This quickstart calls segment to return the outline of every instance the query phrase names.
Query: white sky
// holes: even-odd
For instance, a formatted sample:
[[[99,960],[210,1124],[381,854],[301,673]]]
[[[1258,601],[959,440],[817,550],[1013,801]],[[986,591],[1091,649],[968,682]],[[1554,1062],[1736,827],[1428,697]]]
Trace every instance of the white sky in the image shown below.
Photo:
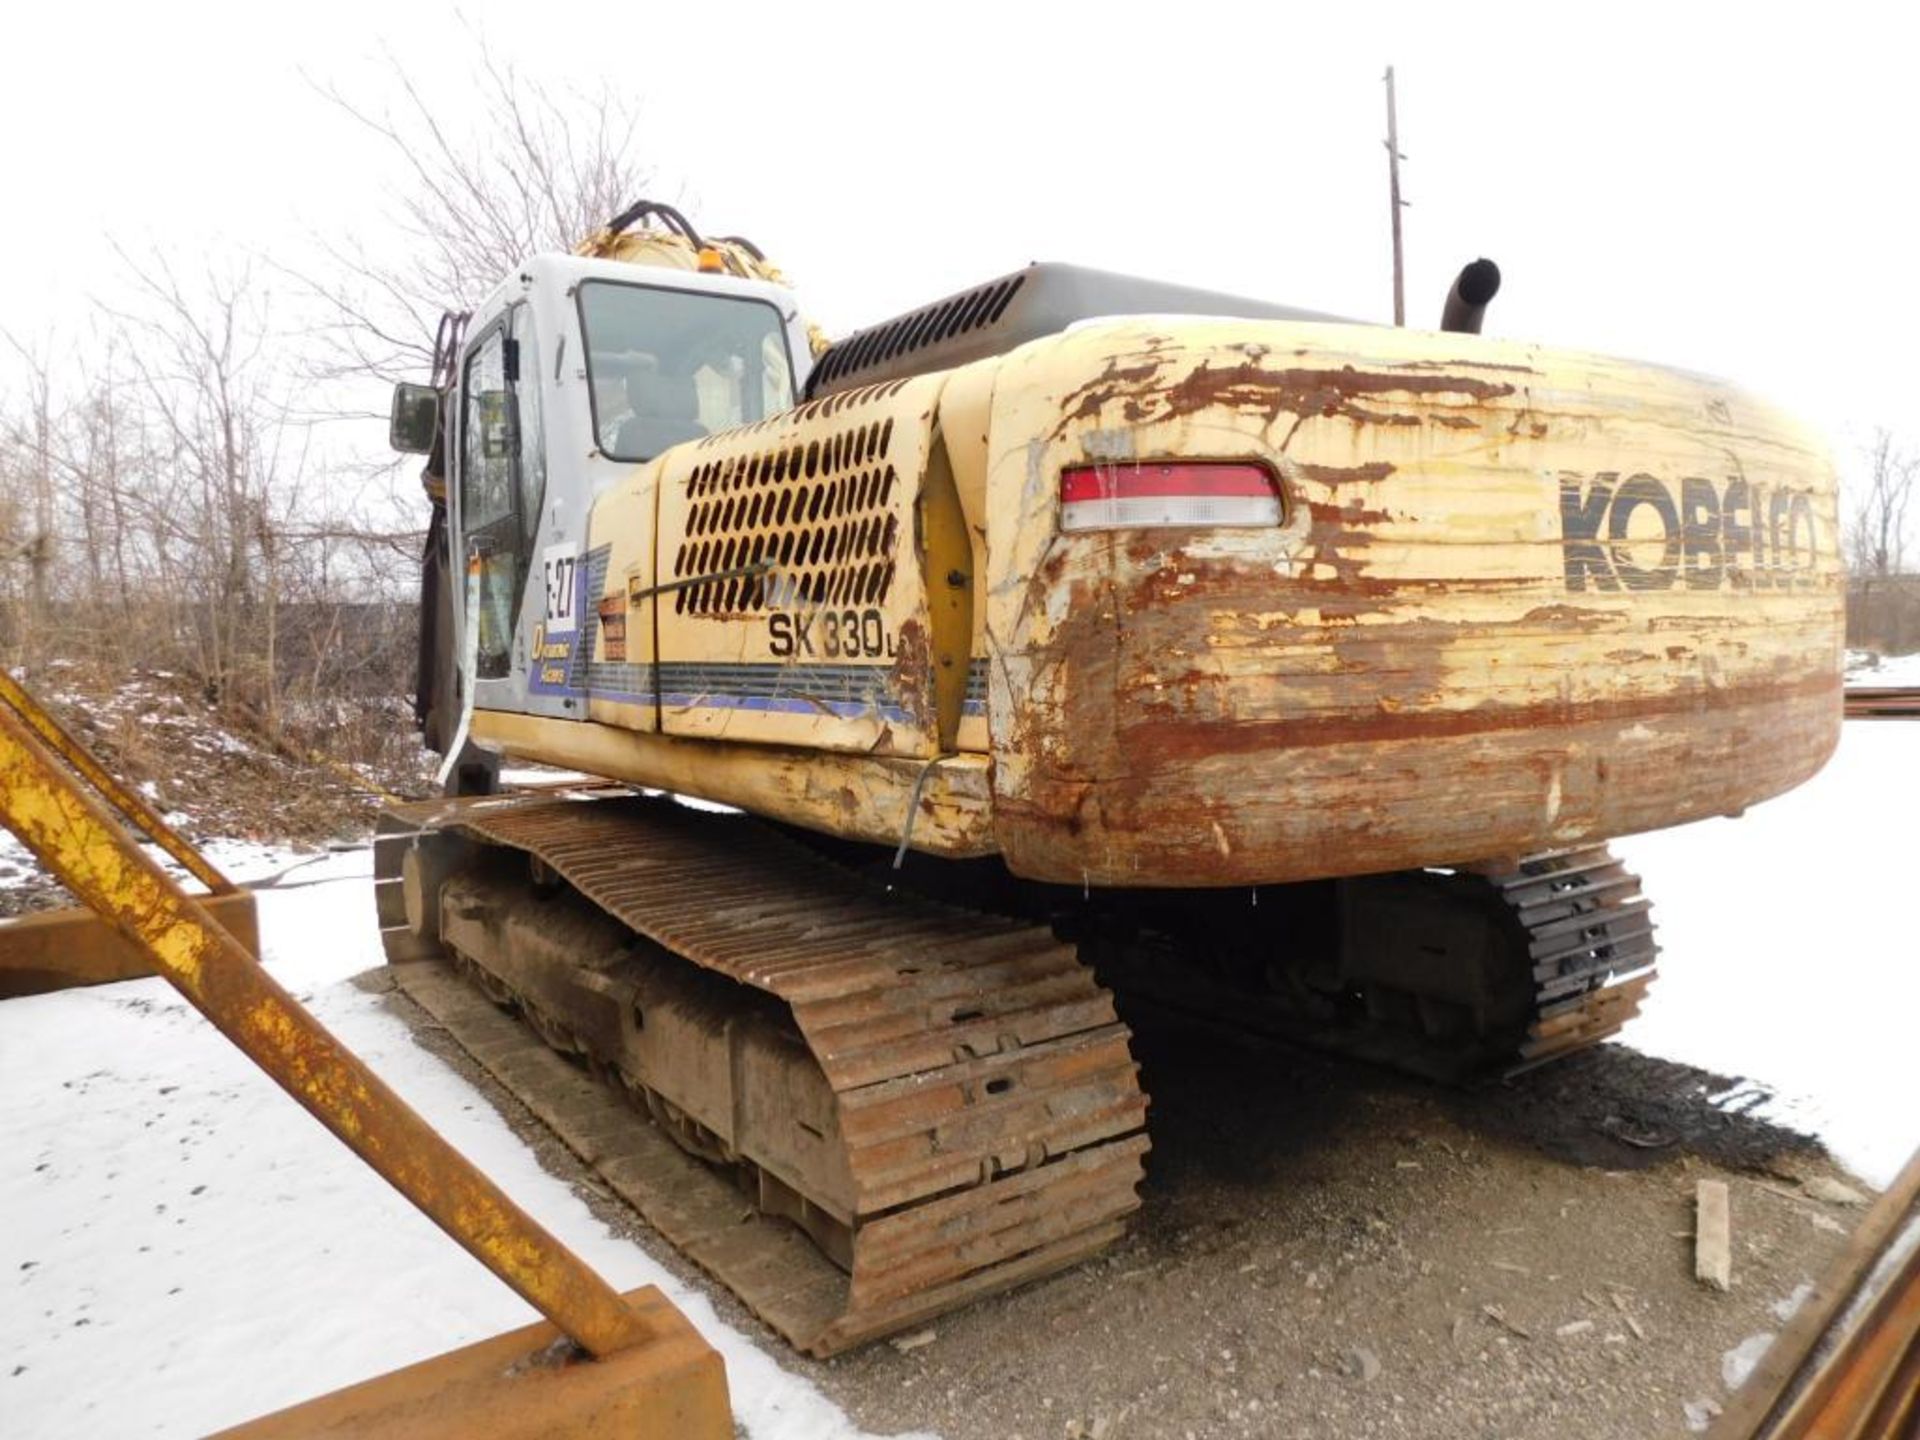
[[[1872,424],[1920,436],[1912,404],[1920,289],[1913,279],[1916,20],[1896,6],[1635,5],[1332,7],[1134,4],[666,6],[545,0],[536,5],[464,7],[501,53],[550,86],[613,79],[645,107],[639,142],[661,183],[704,228],[751,235],[789,272],[809,312],[835,334],[1038,258],[1079,261],[1380,320],[1391,315],[1381,70],[1399,70],[1411,321],[1432,325],[1453,272],[1479,252],[1499,260],[1507,280],[1489,331],[1662,361],[1736,379],[1828,428],[1844,468]],[[335,0],[325,6],[17,4],[0,27],[0,112],[8,222],[0,228],[0,326],[29,338],[82,330],[87,297],[115,285],[108,235],[190,261],[248,247],[297,255],[313,230],[379,237],[388,164],[312,84],[330,83],[378,108],[393,88],[382,49],[408,59],[455,129],[489,123],[462,91],[468,51],[452,10],[431,4]]]

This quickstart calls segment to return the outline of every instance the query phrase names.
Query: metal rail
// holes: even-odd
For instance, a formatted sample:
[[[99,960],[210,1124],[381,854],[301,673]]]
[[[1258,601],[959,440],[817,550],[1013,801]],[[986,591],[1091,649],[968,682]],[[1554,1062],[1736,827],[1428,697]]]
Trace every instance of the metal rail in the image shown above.
[[[1909,1440],[1920,1431],[1920,1152],[1916,1154],[1857,1225],[1842,1252],[1714,1424],[1710,1440]]]
[[[603,1279],[511,1201],[303,1008],[76,783],[18,715],[0,707],[0,818],[63,884],[140,948],[159,972],[277,1083],[453,1238],[584,1349],[599,1358],[656,1337],[656,1328],[633,1310]],[[0,690],[16,711],[25,693],[9,680]],[[105,773],[88,757],[75,766],[91,778]],[[106,794],[126,794],[107,777]]]
[[[1848,718],[1920,718],[1920,687],[1848,687],[1845,692],[1845,713]]]

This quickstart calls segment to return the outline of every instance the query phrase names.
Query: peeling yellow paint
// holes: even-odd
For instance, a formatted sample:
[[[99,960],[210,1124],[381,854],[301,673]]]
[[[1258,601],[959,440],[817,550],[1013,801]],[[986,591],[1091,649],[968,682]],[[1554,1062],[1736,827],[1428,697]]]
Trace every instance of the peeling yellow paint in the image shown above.
[[[672,449],[596,502],[589,531],[611,554],[603,603],[626,607],[626,658],[668,691],[659,711],[613,692],[588,697],[591,723],[480,713],[474,734],[517,755],[722,801],[830,833],[892,844],[906,831],[916,763],[948,751],[911,822],[914,847],[952,856],[1000,852],[1018,874],[1065,883],[1188,885],[1263,883],[1458,862],[1642,830],[1738,809],[1798,784],[1820,766],[1838,738],[1841,594],[1835,471],[1819,440],[1790,417],[1723,383],[1650,365],[1490,338],[1350,325],[1157,318],[1092,323],[952,371],[861,388]],[[1059,481],[1066,466],[1255,461],[1275,475],[1280,524],[1061,532]],[[936,478],[950,487],[965,538],[936,563],[927,530]],[[971,653],[957,654],[956,595],[971,607]],[[859,587],[886,572],[884,600]],[[720,683],[748,702],[716,703]]]

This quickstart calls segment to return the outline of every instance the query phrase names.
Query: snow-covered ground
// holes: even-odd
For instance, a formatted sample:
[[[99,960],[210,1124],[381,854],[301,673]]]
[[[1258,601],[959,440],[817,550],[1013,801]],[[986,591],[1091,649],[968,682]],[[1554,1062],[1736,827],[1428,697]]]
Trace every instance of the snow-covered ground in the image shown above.
[[[1920,652],[1899,656],[1882,656],[1864,651],[1849,651],[1847,660],[1846,682],[1849,686],[1868,687],[1903,687],[1920,686]]]
[[[159,980],[6,1002],[0,1016],[0,1434],[27,1436],[197,1435],[529,1321],[532,1313],[264,1079]],[[1904,906],[1914,847],[1901,828],[1920,812],[1920,723],[1850,721],[1835,761],[1810,784],[1735,821],[1714,820],[1622,844],[1656,902],[1666,956],[1646,1013],[1624,1035],[1638,1048],[1744,1078],[1726,1101],[1823,1133],[1845,1163],[1883,1184],[1920,1140],[1920,1053],[1910,1029],[1920,1003],[1920,930]],[[379,962],[366,851],[305,857],[255,846],[215,846],[215,859],[239,879],[279,876],[259,897],[267,966],[462,1150],[618,1287],[658,1283],[725,1354],[736,1414],[750,1436],[791,1440],[857,1436],[845,1415],[631,1243],[612,1234],[515,1139],[484,1098],[347,978]]]
[[[528,1307],[438,1231],[248,1063],[161,980],[150,980],[7,1002],[0,1010],[0,1431],[5,1436],[194,1436],[537,1319]],[[313,858],[219,845],[214,858],[239,880],[285,875],[259,897],[265,960],[272,973],[517,1201],[621,1289],[657,1283],[725,1357],[736,1417],[749,1435],[770,1440],[852,1440],[861,1433],[813,1385],[788,1373],[636,1245],[612,1234],[565,1185],[546,1174],[477,1090],[419,1046],[376,998],[343,982],[380,961],[366,850]]]
[[[1663,953],[1660,974],[1642,1014],[1621,1037],[1643,1051],[1752,1081],[1728,1093],[1725,1102],[1821,1134],[1841,1162],[1883,1186],[1920,1144],[1920,1049],[1913,1026],[1920,1009],[1920,910],[1907,907],[1920,893],[1915,823],[1920,823],[1920,723],[1897,720],[1848,721],[1837,754],[1815,780],[1736,819],[1716,819],[1615,843],[1654,901]]]

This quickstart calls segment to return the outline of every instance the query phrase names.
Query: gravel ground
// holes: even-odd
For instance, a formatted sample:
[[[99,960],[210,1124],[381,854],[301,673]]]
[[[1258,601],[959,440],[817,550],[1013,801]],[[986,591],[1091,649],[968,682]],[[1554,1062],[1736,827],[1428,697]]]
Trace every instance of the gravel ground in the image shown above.
[[[1137,1227],[1118,1249],[1075,1270],[941,1318],[926,1330],[821,1363],[766,1342],[872,1431],[934,1430],[949,1440],[1124,1440],[1213,1436],[1631,1437],[1682,1434],[1726,1399],[1729,1352],[1779,1326],[1796,1290],[1833,1258],[1860,1211],[1801,1195],[1802,1180],[1843,1175],[1815,1142],[1708,1102],[1726,1082],[1612,1045],[1497,1087],[1453,1092],[1330,1057],[1142,1023],[1134,1016],[1155,1141]],[[1692,1279],[1692,1198],[1699,1178],[1725,1177],[1733,1194],[1734,1288],[1720,1295]],[[529,1116],[453,1051],[555,1172],[573,1178],[602,1215],[659,1254],[666,1248]],[[744,1308],[717,1294],[732,1323],[760,1329]],[[448,1054],[447,1039],[424,1027],[421,1042]],[[390,1002],[419,1022],[425,1018],[398,995]]]

